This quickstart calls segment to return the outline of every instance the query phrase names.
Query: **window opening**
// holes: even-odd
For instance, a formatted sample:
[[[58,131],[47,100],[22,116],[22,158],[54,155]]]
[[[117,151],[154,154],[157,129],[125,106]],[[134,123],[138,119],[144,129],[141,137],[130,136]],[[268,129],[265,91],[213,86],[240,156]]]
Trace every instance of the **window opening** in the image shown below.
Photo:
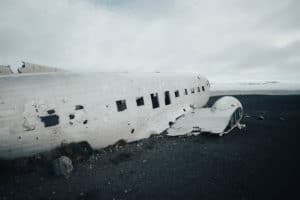
[[[165,91],[165,105],[167,105],[171,104],[170,93],[169,91]]]
[[[175,93],[175,96],[176,98],[180,96],[179,91],[180,90],[177,90],[173,93]]]
[[[159,106],[159,104],[158,93],[152,93],[151,96],[152,105],[153,109],[160,107]]]
[[[119,112],[123,111],[127,109],[126,100],[118,100],[117,102],[116,100],[117,110]]]
[[[143,97],[140,97],[136,98],[137,107],[138,106],[143,106],[144,105],[144,101]]]

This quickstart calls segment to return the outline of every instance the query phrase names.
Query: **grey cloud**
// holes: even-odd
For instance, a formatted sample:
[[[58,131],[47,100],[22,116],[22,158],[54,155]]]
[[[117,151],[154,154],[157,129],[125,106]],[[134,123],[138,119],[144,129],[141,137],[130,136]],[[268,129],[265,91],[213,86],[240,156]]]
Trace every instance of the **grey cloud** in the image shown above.
[[[96,6],[105,7],[105,8],[115,12],[120,12],[126,14],[130,16],[137,16],[141,18],[157,18],[169,15],[170,13],[171,15],[174,10],[175,4],[175,0],[162,0],[158,1],[144,0],[90,0],[91,4],[92,3]]]
[[[300,26],[299,14],[300,12],[300,1],[296,0],[292,0],[290,1],[285,1],[287,2],[285,6],[284,6],[279,9],[272,12],[267,15],[261,20],[260,25],[265,26],[267,26],[273,29],[276,29],[280,31],[283,30],[295,29],[299,30]]]
[[[233,46],[229,48],[217,57],[210,58],[211,63],[215,59],[225,60],[228,58],[235,58],[233,67],[236,69],[242,68],[258,68],[262,67],[267,68],[271,67],[274,68],[279,68],[297,60],[299,60],[300,44],[300,39],[290,44],[281,47],[253,42],[244,42]]]
[[[294,0],[285,1],[275,0],[246,0],[242,1],[232,0],[225,1],[221,0],[186,0],[164,0],[160,1],[142,0],[60,0],[48,1],[26,0],[22,1],[12,0],[2,0],[0,4],[0,36],[0,64],[20,65],[21,60],[61,67],[68,70],[115,71],[193,71],[202,73],[213,79],[229,79],[234,73],[241,79],[247,79],[249,72],[254,77],[269,79],[297,79],[296,74],[300,74],[298,54],[299,50],[300,32],[298,19],[299,2]]]

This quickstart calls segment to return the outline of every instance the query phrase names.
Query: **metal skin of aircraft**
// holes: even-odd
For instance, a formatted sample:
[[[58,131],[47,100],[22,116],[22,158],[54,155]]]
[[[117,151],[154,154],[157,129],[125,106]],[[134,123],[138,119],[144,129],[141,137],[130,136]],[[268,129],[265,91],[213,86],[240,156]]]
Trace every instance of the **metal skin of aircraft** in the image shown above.
[[[148,137],[152,134],[159,134],[170,127],[170,122],[174,122],[177,116],[199,114],[198,118],[194,118],[195,123],[207,115],[209,120],[219,119],[222,123],[214,130],[205,127],[205,121],[198,126],[206,132],[216,133],[220,135],[224,134],[229,123],[231,128],[237,126],[241,116],[241,111],[235,114],[237,109],[243,109],[236,98],[220,100],[219,104],[208,111],[202,108],[208,102],[210,85],[206,78],[198,75],[184,74],[140,73],[99,73],[83,74],[67,72],[58,73],[39,73],[15,74],[0,76],[0,159],[11,159],[28,156],[47,151],[66,143],[86,141],[95,149],[102,148],[115,143],[122,139],[129,142]],[[192,130],[188,127],[176,133],[176,123],[170,128],[169,135],[175,135],[186,134]],[[236,120],[232,123],[233,115]],[[185,123],[191,126],[196,126],[189,123]],[[208,126],[213,126],[210,122]]]

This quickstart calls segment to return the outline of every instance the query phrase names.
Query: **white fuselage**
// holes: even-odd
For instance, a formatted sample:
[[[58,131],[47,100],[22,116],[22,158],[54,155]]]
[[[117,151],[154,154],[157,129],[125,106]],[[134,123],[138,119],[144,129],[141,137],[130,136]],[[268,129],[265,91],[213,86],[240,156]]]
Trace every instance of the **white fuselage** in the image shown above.
[[[129,142],[150,136],[152,134],[157,134],[169,127],[169,122],[191,109],[190,105],[201,107],[207,103],[209,96],[209,85],[206,78],[196,75],[149,73],[132,74],[128,73],[102,73],[86,74],[64,73],[49,73],[45,74],[35,74],[13,75],[0,77],[0,158],[9,159],[25,156],[52,149],[63,143],[86,141],[94,148],[100,148],[105,147],[123,139]],[[118,112],[116,101],[126,99],[126,109]],[[151,93],[158,94],[159,107],[153,108],[151,97]],[[169,91],[171,104],[165,106],[165,91]],[[138,107],[136,101],[138,97],[143,97],[144,105]],[[175,97],[175,90],[179,90],[179,97]],[[189,91],[185,96],[185,89]],[[194,93],[190,92],[194,87]]]

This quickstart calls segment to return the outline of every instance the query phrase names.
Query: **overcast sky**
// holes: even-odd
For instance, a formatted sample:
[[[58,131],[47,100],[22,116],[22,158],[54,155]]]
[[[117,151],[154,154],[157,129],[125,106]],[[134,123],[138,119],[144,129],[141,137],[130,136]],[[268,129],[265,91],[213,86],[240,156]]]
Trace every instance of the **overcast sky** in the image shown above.
[[[0,64],[8,64],[19,67],[23,61],[60,67],[69,70],[116,71],[189,71],[198,72],[213,80],[295,80],[300,79],[300,0],[170,0],[35,0],[0,0]]]

